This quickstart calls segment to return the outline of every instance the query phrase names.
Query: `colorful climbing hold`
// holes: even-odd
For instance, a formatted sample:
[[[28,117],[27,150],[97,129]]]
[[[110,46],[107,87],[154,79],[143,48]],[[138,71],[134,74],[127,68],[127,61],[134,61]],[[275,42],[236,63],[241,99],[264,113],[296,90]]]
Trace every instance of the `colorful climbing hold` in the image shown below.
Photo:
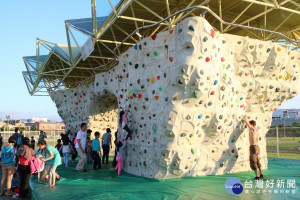
[[[158,79],[156,80],[160,80],[160,76],[155,77]]]
[[[191,148],[191,153],[194,154],[195,154],[195,152],[193,148]]]
[[[169,61],[172,62],[173,62],[173,57],[169,57]]]
[[[151,36],[152,40],[155,40],[157,36],[156,34],[155,34]]]
[[[216,37],[215,36],[215,32],[212,28],[210,33],[212,38]]]
[[[150,78],[150,82],[153,83],[154,83],[155,79],[153,76]]]
[[[120,95],[121,100],[123,97],[123,95]]]
[[[232,126],[233,122],[232,120],[229,125],[230,126]]]
[[[136,50],[138,49],[138,45],[136,43],[134,46],[135,51]]]
[[[78,105],[80,103],[76,102],[75,101],[75,105]]]
[[[193,95],[194,93],[194,97],[198,98],[198,92],[196,91],[194,91]]]
[[[259,99],[263,99],[264,97],[264,95],[259,95]]]
[[[217,85],[218,84],[218,80],[215,80],[214,83],[214,85]]]
[[[135,86],[133,89],[134,92],[138,92],[138,90]]]
[[[189,30],[194,31],[194,28],[191,24],[188,28]]]
[[[157,100],[159,99],[159,96],[155,96],[154,99]]]
[[[154,56],[157,56],[158,54],[155,50],[153,53]]]
[[[225,60],[225,58],[223,57],[221,57],[221,62],[224,62]]]
[[[139,100],[140,99],[142,98],[142,94],[139,93],[138,96]]]
[[[213,90],[210,94],[210,95],[214,95],[215,93]]]
[[[173,34],[173,30],[169,30],[169,33],[172,34]]]
[[[162,91],[162,88],[159,88],[159,91]]]
[[[210,58],[208,57],[206,57],[205,61],[208,62],[210,61]]]
[[[128,90],[126,93],[129,98],[130,94]]]
[[[129,73],[127,73],[126,76],[127,79],[129,77]]]
[[[206,42],[208,39],[206,36],[203,38],[203,42]]]
[[[201,119],[203,116],[203,114],[199,115],[198,114],[198,119]]]
[[[252,81],[248,84],[251,86],[255,85],[254,84]]]
[[[218,129],[222,129],[222,126],[218,126]]]
[[[281,75],[280,74],[279,79],[282,79],[284,77]]]
[[[153,124],[152,128],[153,132],[156,132],[157,131],[156,126],[156,124]]]
[[[290,78],[290,75],[288,73],[285,78],[287,80],[291,79]]]
[[[281,48],[279,47],[277,47],[277,51],[280,52],[281,50]]]

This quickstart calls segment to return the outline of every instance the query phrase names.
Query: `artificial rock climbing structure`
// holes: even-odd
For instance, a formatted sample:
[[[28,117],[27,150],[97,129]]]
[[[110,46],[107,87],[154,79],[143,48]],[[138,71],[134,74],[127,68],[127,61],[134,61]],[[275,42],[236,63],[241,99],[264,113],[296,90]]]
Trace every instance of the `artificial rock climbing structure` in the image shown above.
[[[133,139],[129,142],[124,162],[124,170],[135,175],[158,179],[173,178],[187,176],[220,174],[250,170],[249,161],[249,146],[248,131],[241,118],[246,114],[251,119],[256,120],[259,131],[259,142],[261,162],[263,169],[267,168],[267,160],[265,135],[270,127],[272,116],[272,112],[284,102],[296,95],[300,88],[299,75],[299,52],[286,49],[275,43],[262,41],[233,35],[217,33],[203,17],[193,17],[186,19],[170,30],[143,39],[119,57],[119,64],[108,72],[97,74],[93,84],[63,91],[51,92],[51,97],[58,107],[58,112],[67,124],[67,128],[78,130],[78,124],[82,122],[88,122],[90,128],[103,134],[107,126],[116,131],[118,126],[118,111],[123,110],[130,104],[129,120],[129,126],[133,131]],[[126,137],[126,131],[120,131],[121,137]]]

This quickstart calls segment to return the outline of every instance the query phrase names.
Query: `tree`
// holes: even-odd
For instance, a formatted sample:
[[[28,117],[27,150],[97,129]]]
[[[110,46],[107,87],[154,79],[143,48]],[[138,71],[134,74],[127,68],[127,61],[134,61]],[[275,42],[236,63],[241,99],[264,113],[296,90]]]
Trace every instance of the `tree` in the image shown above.
[[[298,122],[294,122],[292,125],[292,126],[297,127],[299,127],[300,125],[300,123]]]
[[[280,128],[284,126],[283,124],[279,124],[278,127]]]

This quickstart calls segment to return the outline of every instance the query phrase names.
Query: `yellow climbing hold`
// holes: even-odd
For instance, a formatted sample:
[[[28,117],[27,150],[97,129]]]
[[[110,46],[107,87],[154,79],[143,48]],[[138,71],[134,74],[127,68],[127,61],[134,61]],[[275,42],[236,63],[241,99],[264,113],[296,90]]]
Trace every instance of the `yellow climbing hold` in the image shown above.
[[[195,142],[194,141],[190,141],[189,145],[190,143],[190,145],[194,145]]]
[[[173,137],[173,132],[171,132],[173,131],[169,132],[168,137]]]
[[[290,78],[290,75],[288,73],[285,78],[287,80],[291,79]]]
[[[284,77],[281,75],[280,74],[279,79],[282,79]]]
[[[182,142],[181,145],[185,145],[185,142]]]
[[[154,77],[151,77],[150,81],[152,82],[150,83],[154,83],[155,79]]]
[[[259,98],[259,99],[263,99],[264,97],[264,95],[260,95]]]
[[[279,47],[277,47],[277,51],[279,51],[280,53],[281,49],[280,47]]]

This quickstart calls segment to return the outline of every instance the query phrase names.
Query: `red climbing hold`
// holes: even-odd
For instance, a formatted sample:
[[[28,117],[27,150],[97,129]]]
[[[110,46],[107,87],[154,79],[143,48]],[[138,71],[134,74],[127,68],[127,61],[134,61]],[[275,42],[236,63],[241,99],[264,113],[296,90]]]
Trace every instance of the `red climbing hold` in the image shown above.
[[[210,94],[210,95],[214,95],[215,93],[213,90]]]
[[[157,76],[157,80],[160,80],[160,76]]]
[[[157,100],[159,99],[159,96],[155,96],[154,99]]]
[[[173,30],[169,30],[169,33],[172,34],[173,32]]]
[[[123,95],[120,95],[121,100],[123,97]]]
[[[215,32],[212,28],[211,30],[211,37],[214,38],[215,34]]]
[[[173,57],[169,57],[170,62],[173,62]]]
[[[82,98],[82,95],[80,95],[80,98]]]
[[[83,113],[83,115],[86,115],[86,113]]]
[[[142,94],[138,94],[138,98],[141,99],[142,98]]]
[[[126,75],[127,79],[129,77],[129,73],[127,73]]]
[[[231,152],[234,153],[235,151],[233,148]]]
[[[240,104],[240,108],[243,108],[244,107],[243,103],[241,106]]]
[[[218,126],[218,129],[222,129],[222,126]]]
[[[248,76],[249,74],[250,73],[245,73],[245,76]]]
[[[223,57],[221,57],[221,62],[224,62],[225,60],[225,58]]]
[[[154,40],[155,40],[157,36],[156,34],[155,34],[150,37]]]
[[[75,102],[75,105],[78,105],[78,102]]]
[[[210,58],[208,57],[206,57],[206,62],[209,62],[210,60]]]

